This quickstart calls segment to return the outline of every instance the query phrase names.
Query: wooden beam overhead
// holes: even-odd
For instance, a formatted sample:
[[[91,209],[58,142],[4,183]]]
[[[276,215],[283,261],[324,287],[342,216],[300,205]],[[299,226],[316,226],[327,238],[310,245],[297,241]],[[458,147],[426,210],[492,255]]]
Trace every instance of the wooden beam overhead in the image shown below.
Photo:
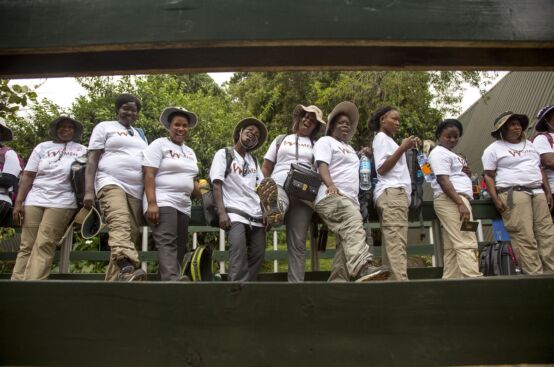
[[[554,4],[551,0],[460,0],[455,2],[440,0],[271,0],[262,1],[240,0],[23,0],[0,0],[0,77],[89,75],[185,71],[190,72],[244,70],[382,69],[471,69],[554,70],[554,30],[552,23]]]

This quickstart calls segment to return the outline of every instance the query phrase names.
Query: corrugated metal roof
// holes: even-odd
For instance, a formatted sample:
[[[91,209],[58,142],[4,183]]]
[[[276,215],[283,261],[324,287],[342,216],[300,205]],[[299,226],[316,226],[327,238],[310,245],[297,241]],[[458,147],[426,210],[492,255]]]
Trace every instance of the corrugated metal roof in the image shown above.
[[[494,140],[490,135],[495,118],[504,111],[511,111],[528,115],[532,126],[535,122],[535,116],[540,108],[549,104],[554,104],[554,72],[510,72],[480,99],[459,117],[464,127],[464,134],[455,150],[465,155],[473,172],[478,173],[482,172],[481,156],[485,148]]]

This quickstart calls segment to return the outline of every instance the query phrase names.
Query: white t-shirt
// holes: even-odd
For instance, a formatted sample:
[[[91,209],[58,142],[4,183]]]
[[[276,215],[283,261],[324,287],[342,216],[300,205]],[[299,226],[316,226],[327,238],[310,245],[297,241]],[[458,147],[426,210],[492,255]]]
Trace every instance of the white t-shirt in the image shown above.
[[[19,160],[16,152],[11,149],[5,152],[4,159],[4,166],[1,173],[11,174],[16,177],[19,177],[20,171],[21,173],[21,168]],[[0,193],[0,200],[8,202],[13,205],[11,198],[9,194]],[[8,187],[8,191],[12,190]]]
[[[513,186],[538,187],[534,192],[541,193],[544,191],[540,187],[542,183],[542,176],[540,168],[540,156],[532,142],[527,140],[516,144],[512,144],[505,141],[495,141],[486,148],[482,156],[482,161],[484,170],[496,170],[495,182],[497,187],[502,188]]]
[[[444,147],[439,145],[430,152],[429,159],[430,165],[435,175],[447,175],[454,188],[457,193],[461,193],[470,197],[473,197],[472,184],[471,179],[462,171],[463,167],[467,165],[465,159]],[[431,182],[431,184],[435,198],[444,192],[436,179]]]
[[[147,148],[148,144],[142,139],[137,130],[133,128],[134,134],[132,137],[123,125],[116,121],[104,121],[95,126],[91,135],[88,150],[103,150],[98,166],[95,183],[95,188],[96,194],[103,187],[109,185],[116,185],[120,187],[128,194],[138,199],[142,199],[143,193],[142,164],[142,152]]]
[[[321,162],[328,163],[330,175],[333,182],[341,194],[352,200],[359,207],[358,197],[359,187],[359,159],[355,150],[349,145],[329,136],[326,136],[319,139],[314,146],[314,157],[317,166]],[[320,187],[314,203],[316,204],[326,197],[327,186],[323,183]]]
[[[547,137],[541,134],[534,139],[533,144],[540,155],[548,153],[554,153],[554,148],[550,144]],[[551,190],[554,189],[554,171],[549,169],[545,169],[545,173],[547,177]],[[554,140],[554,133],[549,133],[553,138]]]
[[[223,201],[225,208],[234,208],[242,211],[255,218],[262,218],[262,213],[259,196],[256,191],[256,186],[263,178],[261,167],[257,167],[255,160],[248,152],[244,158],[234,149],[230,172],[225,178],[226,160],[225,148],[217,151],[213,159],[210,171],[210,178],[213,183],[216,179],[222,181]],[[246,218],[234,213],[228,213],[231,222],[238,222],[252,225],[262,227],[262,223],[249,222]],[[247,174],[243,177],[243,169],[246,169]]]
[[[54,208],[77,208],[75,195],[70,184],[69,177],[71,164],[79,157],[87,153],[86,147],[78,143],[72,142],[68,142],[66,147],[64,143],[55,143],[52,141],[47,141],[39,144],[35,147],[31,155],[25,168],[25,171],[36,172],[36,178],[34,179],[32,187],[25,200],[24,205]]]
[[[378,181],[374,190],[374,201],[376,201],[383,192],[388,188],[404,188],[404,189],[410,201],[411,189],[411,179],[405,156],[403,154],[394,167],[384,175],[377,174]],[[375,170],[379,169],[385,162],[399,147],[399,146],[393,139],[383,132],[379,132],[375,137],[372,145],[374,160],[376,165]]]
[[[303,163],[311,166],[313,158],[313,145],[311,139],[308,137],[298,137],[298,162],[296,159],[296,134],[292,134],[285,137],[277,150],[276,138],[271,144],[264,158],[265,159],[275,163],[273,171],[271,176],[277,184],[283,186],[292,163]]]
[[[198,173],[197,159],[193,150],[189,147],[183,144],[180,146],[175,144],[169,139],[165,137],[157,139],[149,145],[147,149],[143,152],[143,166],[158,168],[158,171],[155,177],[156,193],[156,200],[159,207],[170,206],[186,214],[190,217],[191,213],[191,201],[190,196],[194,188],[194,179]],[[143,200],[143,210],[146,211],[148,206],[146,196],[144,193]]]

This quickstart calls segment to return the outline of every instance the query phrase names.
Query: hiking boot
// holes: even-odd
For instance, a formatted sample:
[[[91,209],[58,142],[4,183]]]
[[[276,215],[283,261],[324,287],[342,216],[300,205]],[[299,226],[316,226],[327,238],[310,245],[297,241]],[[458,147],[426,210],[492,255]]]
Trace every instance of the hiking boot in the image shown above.
[[[388,266],[374,266],[372,262],[368,262],[360,271],[355,279],[355,282],[361,282],[374,281],[385,280],[389,277],[390,273]]]
[[[279,204],[278,193],[278,187],[274,180],[269,177],[265,177],[261,182],[257,189],[257,192],[260,198],[260,199],[264,213],[269,222],[269,224],[282,223],[284,219],[284,214]]]
[[[132,265],[128,265],[121,269],[117,279],[117,281],[125,282],[138,281],[145,281],[147,277],[146,272],[140,268],[136,269]]]

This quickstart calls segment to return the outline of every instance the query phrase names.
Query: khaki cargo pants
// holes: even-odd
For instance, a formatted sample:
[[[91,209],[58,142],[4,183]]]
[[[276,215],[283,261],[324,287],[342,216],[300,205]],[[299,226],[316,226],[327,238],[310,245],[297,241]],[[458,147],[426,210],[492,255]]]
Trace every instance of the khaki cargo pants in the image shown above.
[[[358,207],[349,199],[341,195],[329,195],[316,204],[315,210],[327,226],[335,235],[336,247],[336,251],[333,262],[333,266],[329,281],[349,281],[357,276],[364,265],[372,261],[372,255],[366,242],[366,235],[363,225],[363,221]]]
[[[408,226],[408,208],[409,204],[406,192],[403,188],[388,188],[377,198],[376,205],[379,216],[382,235],[382,254],[383,264],[389,266],[391,274],[390,280],[408,280],[407,273],[407,255],[406,251]]]
[[[137,242],[140,234],[139,229],[143,225],[142,204],[142,200],[133,197],[125,192],[123,189],[116,185],[107,185],[100,190],[97,195],[102,211],[107,223],[109,232],[109,244],[111,251],[110,261],[106,271],[106,280],[116,280],[120,270],[117,261],[127,257],[135,266],[139,265],[138,253],[135,245]]]
[[[440,221],[442,228],[442,236],[444,247],[444,258],[443,279],[454,278],[478,277],[483,275],[479,271],[479,267],[476,254],[477,248],[477,239],[474,232],[462,231],[460,229],[462,224],[457,206],[446,194],[442,194],[434,199],[434,206],[435,212]],[[466,197],[460,196],[465,205],[470,212],[470,220],[473,220],[471,205]]]
[[[16,260],[11,279],[14,280],[40,280],[48,278],[57,245],[74,215],[77,209],[51,208],[47,208],[35,206],[24,206],[24,221],[21,236],[20,248]]]
[[[525,273],[534,275],[554,272],[554,228],[547,203],[545,194],[531,195],[525,192],[513,191],[513,201],[514,207],[502,213],[504,224],[509,234],[515,254],[520,265]],[[497,196],[507,207],[507,199],[508,193],[502,193]]]

